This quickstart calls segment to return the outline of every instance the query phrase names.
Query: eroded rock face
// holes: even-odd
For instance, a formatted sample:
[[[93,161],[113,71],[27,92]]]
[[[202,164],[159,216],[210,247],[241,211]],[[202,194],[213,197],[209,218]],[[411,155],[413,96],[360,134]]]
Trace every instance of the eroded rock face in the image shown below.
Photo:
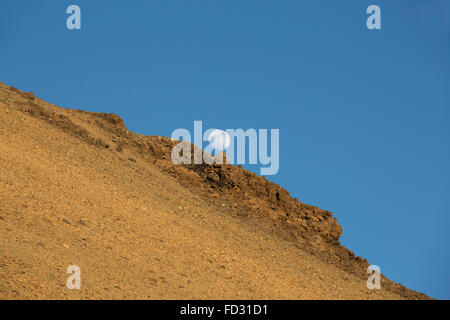
[[[301,202],[297,198],[292,198],[287,190],[261,176],[237,166],[226,164],[203,164],[173,165],[169,163],[162,164],[158,162],[166,171],[175,172],[179,177],[181,183],[193,186],[202,189],[207,189],[208,193],[216,194],[227,197],[241,209],[247,211],[247,215],[267,216],[276,221],[282,222],[298,229],[296,234],[300,238],[305,238],[317,233],[326,243],[337,244],[342,233],[342,229],[330,212]],[[158,159],[167,159],[170,163],[170,150],[176,142],[166,141],[157,146],[165,156]],[[194,172],[198,181],[193,180],[192,172]]]

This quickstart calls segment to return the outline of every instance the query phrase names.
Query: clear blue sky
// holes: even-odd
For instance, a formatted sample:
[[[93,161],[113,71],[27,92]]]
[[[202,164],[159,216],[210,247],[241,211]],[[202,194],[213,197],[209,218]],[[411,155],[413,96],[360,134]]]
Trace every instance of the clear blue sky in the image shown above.
[[[382,272],[393,280],[437,298],[450,298],[450,193],[450,0],[375,1],[355,0],[328,1],[204,0],[177,1],[173,0],[132,1],[42,0],[2,0],[0,6],[0,81],[27,91],[55,104],[67,107],[120,114],[131,131],[144,134],[169,136],[175,128],[192,129],[194,120],[202,120],[205,128],[280,128],[280,172],[268,178],[283,186],[302,201],[333,211],[344,231],[342,241],[357,254],[380,266]],[[382,30],[370,31],[366,28],[366,7],[377,3],[382,9]],[[80,5],[82,12],[82,30],[69,31],[66,27],[66,7],[71,4]]]

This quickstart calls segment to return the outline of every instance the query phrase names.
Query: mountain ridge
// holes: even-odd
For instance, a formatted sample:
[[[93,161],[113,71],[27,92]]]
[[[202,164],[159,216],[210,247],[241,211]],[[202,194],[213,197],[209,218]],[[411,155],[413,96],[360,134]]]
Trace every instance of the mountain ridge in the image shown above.
[[[167,186],[179,192],[191,192],[198,197],[196,206],[189,204],[188,195],[184,201],[168,194],[162,196],[176,209],[194,206],[195,211],[202,205],[214,212],[224,221],[232,221],[226,228],[250,228],[254,233],[270,234],[283,249],[283,244],[308,256],[307,260],[319,261],[341,275],[343,279],[350,277],[356,279],[361,286],[353,298],[383,298],[382,293],[365,288],[366,270],[369,264],[365,259],[355,256],[353,252],[341,244],[339,240],[342,233],[342,228],[330,212],[292,198],[287,190],[263,177],[257,175],[240,167],[227,164],[174,165],[170,158],[171,150],[177,142],[165,137],[139,135],[129,131],[119,116],[107,113],[93,113],[81,110],[59,108],[34,96],[31,92],[23,92],[0,82],[1,121],[5,123],[11,120],[13,115],[17,121],[41,128],[43,122],[52,130],[52,135],[65,144],[66,135],[71,137],[71,146],[64,150],[70,154],[76,152],[72,145],[96,150],[110,160],[118,170],[130,170],[136,172],[122,176],[139,178],[139,174],[147,173],[158,177],[161,182],[169,177],[175,182]],[[382,276],[382,292],[388,294],[387,298],[420,299],[429,299],[426,295],[409,289]],[[5,289],[0,288],[0,294],[9,299],[13,291],[17,291],[19,297],[28,296],[27,288],[18,290],[13,282]],[[320,298],[330,293],[332,298],[347,298],[341,291],[336,289],[313,294],[305,298]],[[163,287],[168,281],[168,277],[159,278],[152,277],[149,281]],[[11,207],[11,212],[3,213],[0,222],[7,221],[15,209]],[[251,289],[244,298],[271,297],[270,295],[251,295]],[[10,129],[3,136],[15,136],[21,133]],[[111,297],[103,292],[98,293],[94,290],[93,297]],[[64,218],[69,223],[62,221],[64,227],[74,225],[74,222]],[[120,246],[105,246],[102,250],[115,250]],[[229,294],[222,296],[216,292],[212,297],[237,297]],[[91,156],[86,152],[80,152],[80,157],[85,158]],[[265,292],[266,288],[254,287],[254,291]],[[43,137],[51,143],[51,138],[45,137],[47,130],[42,130]],[[59,296],[56,291],[46,296],[50,298]],[[105,227],[105,232],[109,237],[115,235]],[[7,256],[14,260],[14,254],[8,251]],[[200,298],[208,298],[208,294],[199,294]],[[142,196],[155,195],[154,190]],[[14,242],[2,239],[12,247]],[[79,160],[75,162],[84,166],[85,162]],[[199,293],[207,289],[198,287]],[[37,231],[30,231],[35,238]],[[146,296],[138,293],[138,299]],[[2,156],[9,159],[5,151]],[[134,180],[125,185],[132,186]],[[9,269],[3,275],[13,272]],[[76,189],[75,184],[67,185]],[[92,184],[97,184],[98,180],[93,180]],[[230,261],[230,266],[238,267]],[[52,182],[47,182],[46,187],[50,186]],[[79,250],[84,247],[81,241]],[[47,161],[43,155],[42,163]],[[78,223],[83,225],[81,217]],[[287,297],[281,294],[275,297]],[[89,198],[82,201],[90,202]],[[143,292],[141,287],[137,292]],[[55,154],[60,155],[58,149]],[[180,290],[186,288],[186,284]]]

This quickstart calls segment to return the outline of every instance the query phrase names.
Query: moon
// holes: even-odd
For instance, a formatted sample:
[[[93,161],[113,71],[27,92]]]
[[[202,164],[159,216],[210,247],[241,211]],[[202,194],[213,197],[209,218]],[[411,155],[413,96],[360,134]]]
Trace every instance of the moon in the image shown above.
[[[217,129],[215,129],[209,134],[208,139],[211,145],[216,151],[220,152],[228,148],[231,142],[231,140],[229,134],[225,131]]]

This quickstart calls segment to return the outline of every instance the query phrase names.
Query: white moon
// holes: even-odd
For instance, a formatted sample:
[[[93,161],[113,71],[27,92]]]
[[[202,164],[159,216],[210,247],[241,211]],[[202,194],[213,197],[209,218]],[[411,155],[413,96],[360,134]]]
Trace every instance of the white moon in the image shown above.
[[[214,149],[219,152],[224,150],[228,148],[230,144],[231,140],[229,134],[223,130],[215,129],[209,134],[208,139]]]

